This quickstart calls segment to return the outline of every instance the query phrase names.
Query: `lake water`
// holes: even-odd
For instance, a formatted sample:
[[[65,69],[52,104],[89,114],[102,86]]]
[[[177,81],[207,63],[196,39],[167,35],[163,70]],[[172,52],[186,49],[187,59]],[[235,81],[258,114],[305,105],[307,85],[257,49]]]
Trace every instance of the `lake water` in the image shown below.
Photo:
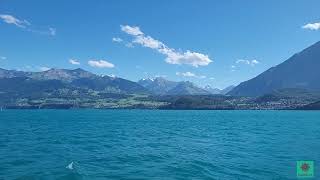
[[[228,180],[239,179],[296,179],[296,160],[313,160],[315,164],[315,177],[320,179],[320,111],[171,111],[149,110],[5,110],[0,113],[0,179],[40,179],[88,179],[92,180],[99,179],[224,179]],[[73,161],[72,167],[66,168]]]

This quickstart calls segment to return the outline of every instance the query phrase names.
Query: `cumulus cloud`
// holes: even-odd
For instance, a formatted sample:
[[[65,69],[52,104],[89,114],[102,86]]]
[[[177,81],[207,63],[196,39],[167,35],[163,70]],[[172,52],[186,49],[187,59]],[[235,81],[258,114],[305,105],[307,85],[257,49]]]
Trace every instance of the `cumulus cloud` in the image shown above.
[[[231,67],[231,72],[234,72],[236,70],[236,66],[234,65],[229,66]]]
[[[241,63],[244,64],[248,64],[249,66],[250,62],[249,60],[243,60],[241,59],[236,61],[237,64]]]
[[[129,48],[133,48],[134,47],[132,43],[126,43],[125,46]]]
[[[168,76],[166,75],[156,75],[153,77],[158,78],[166,78]]]
[[[161,42],[157,40],[156,40],[149,36],[144,36],[140,35],[142,36],[137,36],[133,41],[133,43],[136,43],[141,45],[145,47],[147,47],[153,49],[161,49],[165,47],[165,45]]]
[[[126,25],[125,26],[121,25],[121,30],[126,33],[133,36],[134,38],[132,42],[132,43],[139,44],[144,47],[147,47],[153,49],[166,56],[166,57],[165,61],[170,64],[185,64],[190,65],[195,67],[202,66],[206,66],[213,61],[207,55],[196,52],[193,52],[188,50],[185,52],[181,52],[167,46],[162,42],[144,34],[140,29],[139,27],[133,26],[133,27]]]
[[[196,75],[194,73],[188,72],[183,73],[179,72],[177,72],[176,75],[178,76],[191,77],[195,77]]]
[[[318,23],[309,23],[301,27],[304,29],[315,30],[320,30],[320,22],[316,22]]]
[[[9,24],[13,24],[17,26],[18,27],[23,28],[27,28],[25,27],[31,25],[28,21],[24,20],[21,20],[11,15],[5,14],[0,14],[0,18],[6,23]]]
[[[139,27],[133,26],[132,27],[127,25],[121,25],[120,27],[122,28],[120,29],[130,35],[136,36],[141,35],[143,35],[143,33],[141,32]]]
[[[113,37],[112,40],[114,42],[118,42],[119,43],[123,41],[121,38],[117,37]]]
[[[240,59],[236,61],[236,64],[244,64],[254,66],[260,63],[259,61],[254,59],[255,60],[250,60]],[[235,66],[231,66],[231,68],[235,68]]]
[[[75,65],[80,65],[80,62],[76,59],[69,59],[69,63]]]
[[[260,63],[260,62],[256,60],[252,60],[251,63],[251,65],[255,65]]]
[[[32,25],[31,23],[26,20],[22,20],[17,18],[12,15],[4,14],[0,14],[0,19],[2,19],[2,21],[8,24],[12,24],[20,28],[23,28],[30,32],[32,32],[46,35],[55,36],[56,34],[56,29],[51,27],[47,28],[48,27],[41,27]]]
[[[191,72],[176,72],[177,77],[178,76],[189,77],[199,78],[202,79],[207,77],[203,75],[197,75]]]
[[[48,67],[39,67],[39,70],[42,71],[47,71],[51,69]]]
[[[88,63],[90,66],[100,68],[111,68],[115,67],[114,64],[111,63],[104,60],[89,60]]]
[[[51,27],[49,27],[49,33],[48,31],[49,35],[54,36],[56,35],[56,29]]]

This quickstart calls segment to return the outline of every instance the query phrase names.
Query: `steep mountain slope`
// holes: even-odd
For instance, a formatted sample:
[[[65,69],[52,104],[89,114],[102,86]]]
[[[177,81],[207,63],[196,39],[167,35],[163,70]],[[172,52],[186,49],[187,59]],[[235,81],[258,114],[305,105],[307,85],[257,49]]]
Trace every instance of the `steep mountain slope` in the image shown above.
[[[295,101],[295,103],[296,103],[301,100],[305,102],[314,102],[320,100],[320,91],[308,90],[304,89],[292,88],[285,88],[287,89],[274,90],[273,92],[266,94],[262,96],[257,97],[255,101],[260,103],[263,102],[278,101],[282,99],[291,99]]]
[[[231,85],[221,90],[221,94],[226,94],[235,88],[235,86],[233,85]]]
[[[320,110],[320,101],[319,101],[317,102],[316,102],[306,105],[302,107],[300,107],[297,109],[304,110]]]
[[[271,68],[254,78],[250,80],[243,82],[228,93],[229,95],[240,96],[257,96],[272,92],[273,91],[278,89],[291,88],[298,88],[305,89],[316,90],[320,89],[320,42],[318,42],[305,49],[301,52],[294,55],[290,58],[284,62],[276,66]]]

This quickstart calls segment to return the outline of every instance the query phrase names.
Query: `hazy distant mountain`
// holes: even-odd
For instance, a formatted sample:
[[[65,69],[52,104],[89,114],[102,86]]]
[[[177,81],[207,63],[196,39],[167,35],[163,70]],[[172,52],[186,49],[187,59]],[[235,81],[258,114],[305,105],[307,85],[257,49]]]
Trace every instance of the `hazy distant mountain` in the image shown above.
[[[84,78],[95,78],[98,76],[94,74],[84,70],[80,68],[72,70],[64,69],[57,69],[53,68],[51,69],[46,71],[38,72],[33,72],[28,76],[34,79],[45,80],[52,80],[52,79],[70,82],[77,79]]]
[[[1,69],[0,67],[0,78],[5,78],[22,77],[26,77],[39,80],[56,80],[67,81],[71,82],[73,80],[81,78],[85,78],[96,77],[96,75],[94,74],[79,68],[77,69],[72,70],[64,69],[55,69],[53,68],[46,71],[36,72],[28,72],[12,70]]]
[[[206,90],[199,87],[190,82],[178,82],[170,81],[160,77],[153,79],[145,79],[141,80],[137,83],[122,78],[107,76],[99,76],[79,68],[74,70],[64,69],[52,69],[40,72],[27,72],[11,70],[0,69],[0,86],[2,86],[2,91],[11,90],[19,94],[24,94],[23,88],[17,88],[20,86],[24,86],[28,89],[25,92],[49,91],[61,89],[76,90],[74,89],[92,90],[102,92],[117,93],[142,94],[171,95],[193,95],[216,94],[215,92]],[[44,87],[44,84],[50,87],[56,87],[51,89]],[[37,88],[37,84],[42,87]],[[50,85],[54,82],[54,86]]]
[[[178,82],[170,81],[160,77],[153,79],[147,78],[149,79],[143,79],[137,82],[141,85],[146,88],[151,92],[154,94],[161,95],[196,95],[211,94],[211,93],[202,88],[198,87],[192,83],[187,81]]]
[[[138,93],[136,94],[145,93],[149,93],[149,91],[145,88],[135,82],[120,78],[107,76],[94,76],[96,77],[81,78],[73,80],[71,83],[73,86],[78,87],[100,91],[107,91],[115,93],[133,93],[131,94]]]
[[[6,78],[21,77],[26,77],[27,75],[27,73],[25,72],[13,70],[8,70],[0,68],[0,78]]]
[[[23,94],[26,87],[28,91],[40,92],[42,89],[47,91],[54,90],[63,89],[67,89],[71,90],[78,89],[94,90],[99,91],[117,93],[150,93],[147,89],[138,84],[138,83],[120,78],[107,76],[99,76],[89,72],[82,69],[66,70],[68,69],[51,69],[47,71],[39,72],[26,72],[11,70],[0,69],[0,83],[1,91],[4,92],[14,91],[19,94]],[[51,89],[50,87],[56,87]]]
[[[315,90],[320,90],[320,42],[318,42],[305,49],[301,52],[296,54],[284,62],[276,66],[271,68],[254,78],[250,80],[243,82],[228,93],[229,95],[242,96],[257,96],[272,92],[272,91],[277,89],[292,88],[297,88]]]
[[[203,89],[211,93],[212,94],[221,94],[221,92],[222,90],[218,88],[213,88],[209,85],[206,85]]]
[[[295,109],[310,104],[307,108],[314,109],[319,107],[319,103],[311,104],[320,100],[320,91],[314,91],[302,89],[286,89],[276,90],[271,93],[256,97],[239,97],[219,95],[212,95],[212,92],[208,92],[209,86],[204,89],[198,87],[190,82],[174,82],[168,81],[162,78],[156,79],[151,79],[140,81],[146,86],[154,88],[154,91],[161,88],[165,93],[160,96],[152,95],[149,90],[135,82],[120,78],[111,76],[99,76],[81,69],[72,70],[58,69],[53,69],[42,72],[24,72],[0,69],[0,107],[3,108],[71,108],[139,108],[200,109]],[[226,91],[232,87],[225,89]],[[220,93],[224,90],[219,90]]]
[[[167,94],[172,95],[204,95],[211,94],[211,93],[203,89],[196,86],[192,83],[188,81],[184,82],[180,82],[173,88],[168,91]]]
[[[11,78],[0,78],[0,94],[5,93],[12,93],[30,95],[30,93],[35,94],[39,94],[39,93],[51,91],[69,87],[64,83],[58,80],[41,80],[41,81],[33,79],[26,77],[13,77]]]
[[[170,81],[160,77],[156,77],[158,78],[151,79],[151,78],[139,80],[138,83],[139,84],[146,88],[151,92],[155,94],[163,95],[164,94],[168,93],[168,91],[172,89],[179,84],[178,82]]]
[[[213,88],[209,85],[207,85],[204,87],[204,91],[205,90],[211,93],[212,94],[224,94],[222,95],[226,94],[234,88],[236,86],[232,85],[225,88],[226,89]]]

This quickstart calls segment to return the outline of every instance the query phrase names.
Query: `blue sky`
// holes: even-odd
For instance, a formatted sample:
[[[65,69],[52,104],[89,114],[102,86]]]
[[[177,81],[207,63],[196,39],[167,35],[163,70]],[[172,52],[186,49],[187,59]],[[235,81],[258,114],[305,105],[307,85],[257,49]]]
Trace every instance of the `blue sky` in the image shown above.
[[[202,86],[208,84],[212,86],[221,88],[250,79],[269,68],[278,64],[310,45],[320,40],[320,1],[316,0],[302,1],[303,0],[263,1],[245,0],[241,1],[231,0],[222,1],[204,0],[198,1],[194,0],[130,1],[106,1],[102,0],[88,1],[38,1],[0,0],[0,68],[37,71],[49,68],[81,68],[99,74],[111,74],[135,81],[144,78],[159,76],[163,76],[171,80],[188,80]]]

